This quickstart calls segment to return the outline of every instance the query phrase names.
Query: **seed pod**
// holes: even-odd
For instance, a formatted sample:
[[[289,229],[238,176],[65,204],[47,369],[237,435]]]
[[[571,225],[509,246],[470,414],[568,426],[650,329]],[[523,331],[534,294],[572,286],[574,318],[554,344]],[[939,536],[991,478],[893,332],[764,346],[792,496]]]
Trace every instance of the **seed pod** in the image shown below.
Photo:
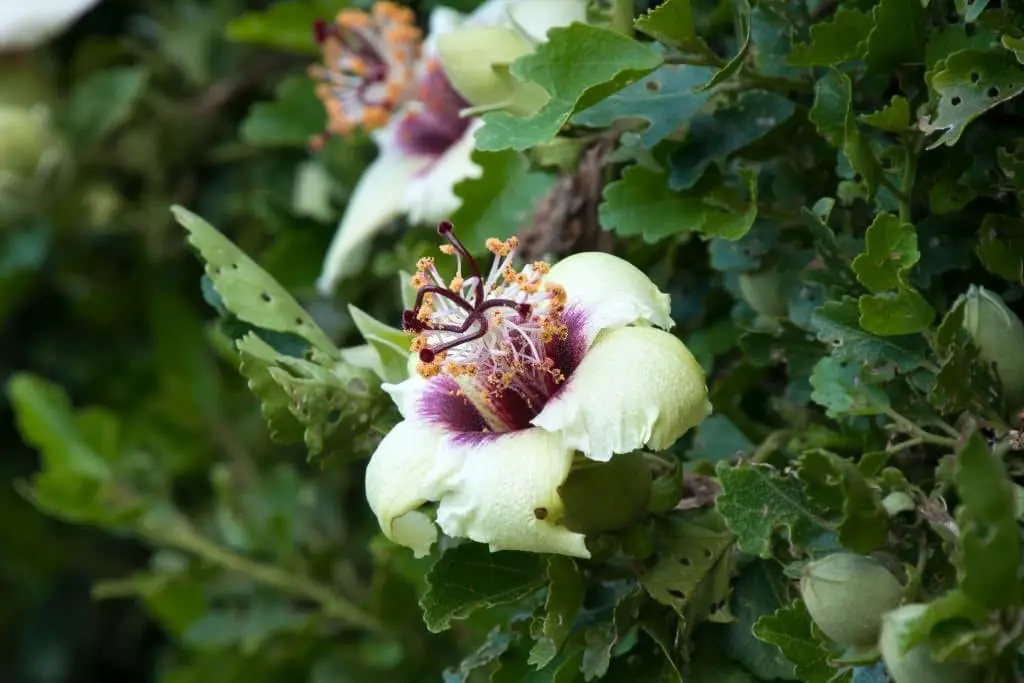
[[[804,566],[799,590],[811,617],[824,634],[837,643],[854,646],[869,646],[876,642],[881,625],[882,616],[899,605],[904,590],[893,574],[872,558],[846,553],[836,553]]]
[[[1024,322],[1006,306],[1001,297],[983,287],[971,285],[963,297],[964,313],[963,325],[979,349],[981,358],[986,362],[994,364],[1003,387],[1004,395],[1010,408],[1015,409],[1024,404]]]
[[[446,76],[454,88],[467,102],[476,107],[500,107],[519,115],[531,114],[548,99],[547,93],[537,85],[520,81],[509,73],[509,66],[516,58],[532,52],[533,48],[527,41],[511,29],[496,26],[465,27],[440,36],[437,40],[438,55]]]
[[[927,643],[920,643],[905,653],[900,653],[900,641],[913,623],[926,611],[927,605],[918,603],[905,605],[885,615],[883,619],[879,648],[884,662],[895,683],[975,683],[980,680],[983,672],[982,667],[962,662],[938,662],[932,656]]]
[[[614,456],[609,462],[584,461],[574,466],[567,478],[558,490],[564,505],[564,515],[562,522],[569,530],[586,534],[598,534],[623,529],[645,512],[651,495],[651,471],[641,453],[629,453]]]
[[[788,312],[788,302],[782,291],[782,278],[774,267],[757,272],[741,273],[738,280],[739,288],[744,300],[753,310],[762,315],[773,318],[785,317]]]

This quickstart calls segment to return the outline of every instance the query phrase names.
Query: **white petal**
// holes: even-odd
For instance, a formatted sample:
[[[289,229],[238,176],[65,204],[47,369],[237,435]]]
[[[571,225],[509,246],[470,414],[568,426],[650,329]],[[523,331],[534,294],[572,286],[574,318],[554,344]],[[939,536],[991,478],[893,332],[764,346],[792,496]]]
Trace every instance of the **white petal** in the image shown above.
[[[538,429],[527,429],[471,444],[442,443],[440,457],[461,464],[450,476],[441,490],[441,501],[437,513],[437,523],[449,536],[466,538],[489,545],[492,551],[507,549],[590,558],[583,536],[557,524],[562,515],[562,505],[557,489],[565,480],[571,466],[573,454],[557,435]]]
[[[368,166],[354,188],[344,215],[327,253],[317,285],[318,290],[325,295],[332,293],[337,282],[355,272],[362,264],[370,241],[387,223],[403,212],[403,194],[415,173],[423,168],[430,160],[424,157],[406,155],[392,145],[385,145],[375,160]]]
[[[588,346],[601,330],[644,321],[669,330],[674,324],[670,315],[670,296],[664,293],[637,267],[625,260],[604,252],[582,252],[570,256],[552,266],[546,281],[562,285],[566,289],[569,306],[581,308],[586,313],[585,328],[586,339]]]
[[[466,21],[466,25],[485,26],[506,25],[509,7],[516,4],[517,0],[486,0],[475,9],[469,16]]]
[[[95,4],[99,0],[1,0],[0,5],[0,51],[11,49],[25,49],[33,47],[52,38],[64,30]]]
[[[613,454],[630,452],[645,445],[654,450],[663,450],[710,414],[705,376],[697,361],[681,341],[672,334],[649,327],[626,327],[608,331],[599,338],[567,380],[566,384],[531,422],[535,425],[561,435],[567,445],[581,451],[592,460],[607,461]]]
[[[409,371],[409,378],[399,383],[382,383],[381,388],[390,395],[404,419],[415,419],[418,415],[416,408],[424,392],[429,387],[429,381],[420,376],[416,371],[418,360],[417,354],[410,354],[411,358],[407,367]]]
[[[422,485],[435,466],[438,447],[442,436],[441,430],[413,421],[406,420],[395,426],[379,444],[368,464],[365,477],[365,489],[368,502],[377,518],[384,535],[396,543],[413,549],[416,558],[426,555],[437,537],[437,529],[418,508],[430,499]]]
[[[475,120],[459,140],[454,144],[424,172],[412,178],[405,190],[404,207],[411,224],[424,224],[435,223],[446,218],[460,206],[461,200],[455,195],[454,188],[456,184],[468,178],[478,178],[482,173],[482,169],[470,159],[474,148],[474,134],[477,127],[482,124]]]
[[[545,42],[550,29],[569,25],[575,22],[586,23],[587,19],[587,5],[586,0],[520,0],[509,7],[509,15],[512,22],[516,27],[522,30],[535,42]]]
[[[423,42],[423,54],[429,57],[437,54],[437,41],[438,37],[454,32],[466,21],[465,15],[451,8],[443,6],[436,6],[431,12],[429,19],[429,30]]]

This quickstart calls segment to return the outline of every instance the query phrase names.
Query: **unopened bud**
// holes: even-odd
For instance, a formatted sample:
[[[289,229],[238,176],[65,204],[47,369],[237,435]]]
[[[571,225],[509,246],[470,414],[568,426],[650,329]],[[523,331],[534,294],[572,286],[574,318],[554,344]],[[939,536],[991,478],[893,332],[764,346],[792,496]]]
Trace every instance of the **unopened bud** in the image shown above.
[[[999,296],[983,287],[971,285],[964,297],[964,327],[978,347],[982,360],[995,365],[1009,407],[1014,410],[1024,404],[1024,322],[1010,310]]]
[[[529,115],[541,107],[549,96],[539,85],[519,81],[509,71],[509,65],[519,57],[532,52],[533,47],[512,29],[494,26],[482,26],[459,29],[437,37],[437,48],[442,67],[451,85],[470,104],[478,108],[501,108],[518,115]]]
[[[864,647],[873,645],[876,641],[881,627],[882,616],[899,605],[903,594],[903,588],[892,573],[873,558],[847,553],[836,553],[804,566],[800,586],[801,595],[812,619],[822,632],[838,644]]]
[[[788,312],[788,302],[783,292],[781,275],[773,267],[757,272],[741,273],[738,282],[740,290],[744,300],[754,311],[764,316],[775,318],[785,317]]]
[[[902,653],[901,642],[909,630],[928,608],[926,604],[909,604],[889,612],[883,617],[879,648],[886,667],[895,683],[975,683],[980,680],[983,672],[981,667],[961,662],[940,662],[933,659],[928,643],[921,643]]]

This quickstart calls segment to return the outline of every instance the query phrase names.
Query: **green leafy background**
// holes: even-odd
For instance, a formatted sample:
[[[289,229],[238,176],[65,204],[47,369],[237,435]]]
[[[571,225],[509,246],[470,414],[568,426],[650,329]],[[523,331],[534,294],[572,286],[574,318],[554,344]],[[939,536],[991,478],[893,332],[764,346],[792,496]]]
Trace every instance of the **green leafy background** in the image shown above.
[[[314,286],[324,252],[355,183],[375,152],[366,135],[332,139],[316,154],[308,146],[326,122],[305,69],[318,56],[309,26],[356,0],[104,0],[47,47],[0,57],[0,111],[46,113],[0,132],[0,444],[0,665],[5,683],[518,682],[872,682],[888,680],[876,652],[846,652],[817,629],[797,591],[803,565],[836,551],[872,555],[900,576],[908,601],[929,605],[902,637],[901,647],[927,646],[935,659],[979,665],[987,682],[1024,677],[1024,589],[1021,584],[1024,378],[996,361],[1024,353],[1024,336],[968,335],[968,286],[983,286],[1019,317],[1024,304],[1024,7],[984,0],[649,0],[592,2],[593,23],[554,30],[547,44],[509,65],[510,75],[545,88],[552,98],[533,116],[484,113],[474,157],[484,173],[454,188],[464,203],[453,217],[467,243],[516,234],[537,258],[605,248],[634,262],[671,295],[676,329],[705,369],[716,413],[665,453],[646,455],[653,481],[648,509],[624,526],[592,537],[595,559],[583,562],[450,541],[422,560],[384,540],[364,500],[361,472],[376,443],[398,419],[374,372],[353,365],[343,351],[369,340],[385,374],[402,371],[389,336],[402,308],[399,278],[433,242],[431,231],[399,224],[377,240],[362,271],[325,297]],[[409,2],[422,24],[440,3],[470,11],[477,0]]]

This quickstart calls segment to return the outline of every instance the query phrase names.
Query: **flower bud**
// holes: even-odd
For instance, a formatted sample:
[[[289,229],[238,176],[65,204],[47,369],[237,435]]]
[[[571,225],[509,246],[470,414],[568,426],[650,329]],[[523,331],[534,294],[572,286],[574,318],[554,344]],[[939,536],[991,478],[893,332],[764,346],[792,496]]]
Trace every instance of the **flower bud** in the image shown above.
[[[533,47],[512,29],[494,26],[464,28],[439,36],[437,40],[438,55],[447,78],[456,91],[474,107],[502,108],[518,115],[528,115],[540,108],[549,96],[544,90],[535,84],[521,82],[509,73],[509,65],[517,58],[533,51]]]
[[[563,525],[571,531],[586,534],[597,534],[619,530],[626,527],[646,510],[651,492],[651,471],[642,455],[637,453],[615,455],[609,462],[583,461],[573,467],[566,480],[558,490],[564,506]]]
[[[744,272],[739,275],[738,284],[744,300],[753,310],[762,315],[774,318],[785,317],[788,312],[788,302],[783,292],[781,275],[773,267],[757,272]]]
[[[1002,384],[1004,394],[1011,409],[1015,409],[1024,403],[1024,322],[1006,306],[1001,297],[983,287],[971,285],[964,297],[964,327],[979,349],[981,358],[986,362],[994,364]]]
[[[863,647],[873,645],[877,639],[883,615],[898,606],[902,598],[903,590],[896,578],[880,563],[869,557],[845,553],[836,553],[804,566],[800,586],[800,592],[812,619],[824,634],[839,644]]]
[[[901,652],[900,642],[913,624],[927,609],[926,604],[909,604],[892,611],[883,617],[879,648],[884,662],[892,678],[895,683],[974,683],[980,679],[983,672],[981,667],[962,662],[938,662],[932,656],[927,642],[920,643],[905,653]]]

